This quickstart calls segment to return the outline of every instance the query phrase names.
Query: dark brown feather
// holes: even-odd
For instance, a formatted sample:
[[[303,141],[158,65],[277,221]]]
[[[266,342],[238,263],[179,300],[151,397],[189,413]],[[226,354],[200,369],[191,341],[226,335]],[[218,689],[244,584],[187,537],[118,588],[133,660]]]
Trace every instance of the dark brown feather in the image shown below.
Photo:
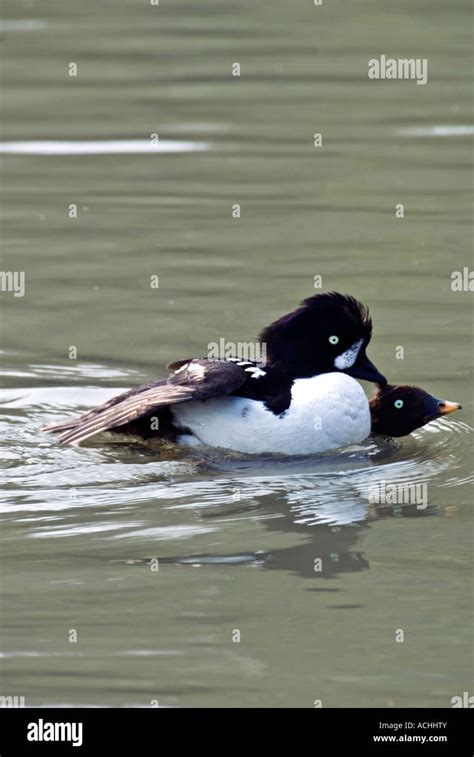
[[[128,391],[91,410],[75,419],[46,427],[45,430],[64,431],[59,438],[62,443],[75,445],[105,431],[129,424],[162,408],[176,404],[193,400],[204,400],[214,396],[231,394],[248,378],[244,369],[233,362],[200,360],[174,362],[173,366],[180,365],[179,369],[165,380],[154,382]]]

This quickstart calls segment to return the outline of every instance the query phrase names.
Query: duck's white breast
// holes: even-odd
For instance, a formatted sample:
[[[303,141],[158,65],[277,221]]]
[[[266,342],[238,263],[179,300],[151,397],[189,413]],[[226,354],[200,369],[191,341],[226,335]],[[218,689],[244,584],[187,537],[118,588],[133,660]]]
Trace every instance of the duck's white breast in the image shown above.
[[[200,402],[183,403],[170,408],[176,423],[192,432],[202,443],[246,453],[257,453],[310,454],[323,452],[362,441],[369,435],[371,424],[368,400],[361,386],[353,378],[341,373],[330,373],[306,379],[297,379],[292,386],[292,400],[289,409],[277,417],[259,401],[236,397],[219,397]],[[192,438],[182,438],[189,443]]]

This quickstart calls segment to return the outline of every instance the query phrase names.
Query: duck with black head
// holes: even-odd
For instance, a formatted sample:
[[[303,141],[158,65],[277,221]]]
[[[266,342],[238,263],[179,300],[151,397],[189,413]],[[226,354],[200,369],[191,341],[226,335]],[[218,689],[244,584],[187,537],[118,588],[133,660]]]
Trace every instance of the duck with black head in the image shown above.
[[[438,399],[419,387],[407,385],[380,384],[369,402],[371,417],[371,429],[373,434],[395,437],[405,436],[436,419],[463,408],[459,403]]]
[[[384,378],[365,354],[372,335],[372,322],[368,308],[353,297],[335,292],[316,295],[304,300],[297,309],[275,321],[262,331],[260,338],[266,345],[268,366],[279,368],[292,378],[304,378],[330,372],[338,371],[346,373],[352,377],[372,382],[385,382]]]
[[[395,437],[403,436],[439,417],[461,408],[460,404],[438,400],[420,388],[407,385],[389,385],[365,354],[372,332],[372,322],[367,308],[352,297],[335,293],[316,295],[304,301],[297,309],[275,321],[263,330],[260,339],[265,342],[268,360],[264,368],[236,357],[223,360],[191,358],[170,363],[171,376],[138,387],[120,395],[76,418],[46,428],[61,433],[61,443],[76,445],[105,431],[145,438],[160,437],[184,444],[203,444],[245,453],[316,454],[361,442],[372,433]],[[374,381],[379,386],[369,402],[356,378]]]
[[[138,435],[144,438],[156,436],[187,443],[202,443],[247,452],[286,452],[298,454],[322,451],[365,438],[370,429],[370,415],[365,394],[354,378],[383,383],[385,378],[367,357],[366,350],[372,336],[372,322],[367,308],[353,297],[332,292],[309,297],[295,310],[272,323],[261,332],[260,341],[266,344],[267,364],[263,367],[237,357],[220,360],[192,358],[177,361],[169,365],[171,375],[128,391],[76,418],[47,427],[48,431],[61,431],[61,443],[76,445],[104,431]],[[323,433],[315,437],[315,424],[320,423]]]

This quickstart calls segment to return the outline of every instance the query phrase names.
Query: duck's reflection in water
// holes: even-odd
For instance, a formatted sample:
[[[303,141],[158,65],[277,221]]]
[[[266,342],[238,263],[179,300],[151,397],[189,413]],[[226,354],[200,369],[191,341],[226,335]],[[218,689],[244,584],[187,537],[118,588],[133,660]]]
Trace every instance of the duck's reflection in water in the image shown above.
[[[160,558],[160,562],[195,566],[216,565],[239,565],[252,564],[258,568],[268,570],[280,570],[322,583],[316,590],[338,592],[337,586],[330,586],[329,582],[341,574],[354,573],[369,569],[370,564],[361,548],[363,537],[374,522],[382,518],[426,517],[437,513],[437,507],[428,505],[424,510],[414,505],[372,505],[367,502],[367,496],[341,482],[326,481],[324,486],[316,490],[314,479],[306,488],[299,479],[296,487],[279,494],[252,496],[252,516],[268,530],[285,535],[295,533],[304,538],[295,546],[246,553],[210,554],[194,554]],[[244,500],[230,507],[202,516],[210,518],[235,516],[248,510]]]

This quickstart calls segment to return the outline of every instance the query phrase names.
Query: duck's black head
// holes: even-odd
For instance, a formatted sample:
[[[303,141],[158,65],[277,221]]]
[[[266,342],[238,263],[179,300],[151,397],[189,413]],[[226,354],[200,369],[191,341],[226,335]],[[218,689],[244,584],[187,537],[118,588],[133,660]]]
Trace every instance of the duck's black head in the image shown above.
[[[384,384],[379,387],[369,402],[372,421],[372,432],[378,434],[394,437],[406,436],[416,429],[443,415],[450,413],[462,408],[459,403],[451,402],[437,399],[425,391],[415,386],[403,385],[392,385]]]
[[[366,356],[366,349],[372,335],[372,322],[367,308],[353,297],[333,292],[315,295],[303,301],[299,308],[275,321],[262,331],[260,338],[266,345],[268,365],[279,366],[292,378],[302,378],[339,370],[357,378],[375,382],[386,382],[384,378]]]

